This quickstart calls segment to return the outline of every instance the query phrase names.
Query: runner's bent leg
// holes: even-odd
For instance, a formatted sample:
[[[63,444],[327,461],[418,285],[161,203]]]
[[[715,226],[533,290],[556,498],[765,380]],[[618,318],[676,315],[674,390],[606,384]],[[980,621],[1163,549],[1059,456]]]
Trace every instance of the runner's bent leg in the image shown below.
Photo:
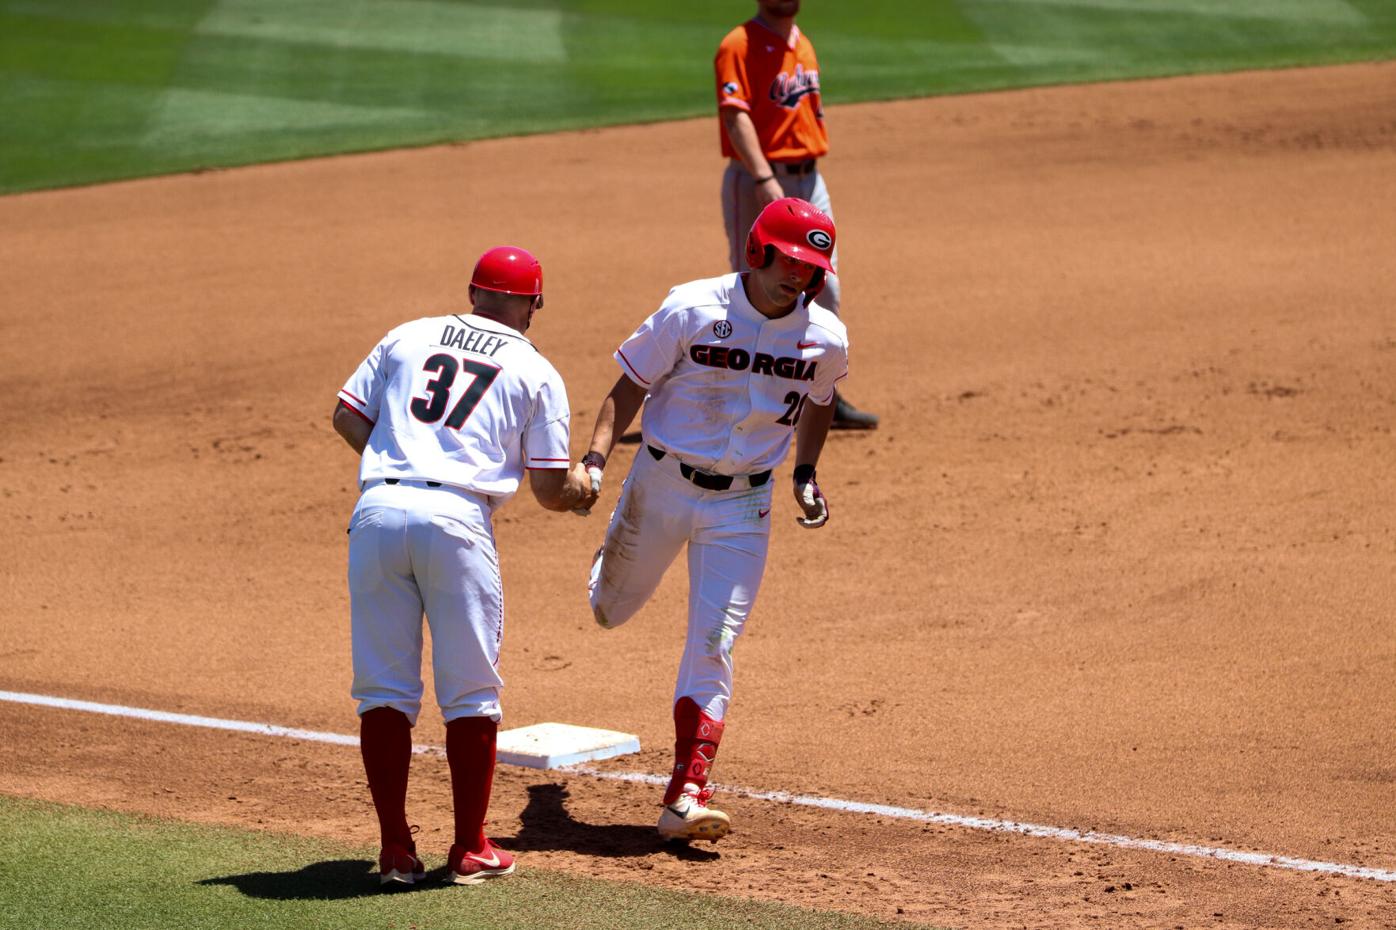
[[[700,492],[691,484],[666,470],[675,463],[656,461],[642,445],[624,483],[601,550],[593,564],[589,584],[590,603],[597,623],[607,629],[622,625],[646,604],[690,533],[692,503]]]

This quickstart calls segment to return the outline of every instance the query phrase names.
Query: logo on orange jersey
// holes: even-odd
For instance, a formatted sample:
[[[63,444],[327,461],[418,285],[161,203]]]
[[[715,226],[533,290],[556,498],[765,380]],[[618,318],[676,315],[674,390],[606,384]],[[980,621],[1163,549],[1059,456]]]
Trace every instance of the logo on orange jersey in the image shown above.
[[[796,64],[793,76],[782,71],[773,79],[769,92],[770,100],[787,109],[795,109],[806,95],[820,93],[819,71],[806,71],[801,64]]]

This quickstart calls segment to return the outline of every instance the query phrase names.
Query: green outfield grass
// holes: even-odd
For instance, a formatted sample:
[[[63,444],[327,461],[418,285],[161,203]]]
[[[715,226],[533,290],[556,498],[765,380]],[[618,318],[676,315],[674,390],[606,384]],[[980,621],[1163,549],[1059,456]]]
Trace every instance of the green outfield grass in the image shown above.
[[[0,193],[321,154],[697,115],[712,110],[711,57],[720,35],[755,9],[748,0],[659,3],[628,0],[37,0],[0,0]],[[859,0],[807,0],[800,23],[818,42],[827,100],[832,103],[1066,82],[1396,57],[1396,4],[1388,0]]]
[[[408,891],[384,894],[370,872],[377,852],[298,837],[203,827],[0,797],[0,849],[5,850],[5,880],[0,887],[0,927],[75,930],[252,930],[256,928],[350,930],[477,928],[484,930],[709,930],[727,927],[757,927],[775,930],[876,930],[916,926],[728,898],[660,891],[634,884],[582,879],[520,865],[517,875],[480,886],[458,887],[438,881],[445,861],[428,858],[429,882]]]

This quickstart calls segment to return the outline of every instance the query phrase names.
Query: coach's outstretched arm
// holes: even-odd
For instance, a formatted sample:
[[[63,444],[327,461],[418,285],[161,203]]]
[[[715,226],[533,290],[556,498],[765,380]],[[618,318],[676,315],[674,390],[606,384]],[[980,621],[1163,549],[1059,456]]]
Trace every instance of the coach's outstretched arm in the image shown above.
[[[597,498],[584,466],[578,462],[569,469],[538,469],[529,471],[530,487],[536,499],[545,509],[561,512],[588,508],[594,504]],[[333,425],[336,431],[356,453],[362,455],[374,426],[343,403],[339,401],[333,415]]]
[[[588,468],[603,471],[614,446],[616,437],[627,429],[640,409],[649,391],[623,374],[618,379],[602,403],[596,418],[589,452],[582,458],[582,464]],[[599,491],[599,477],[593,484]]]
[[[584,464],[575,463],[568,469],[533,469],[528,472],[532,493],[542,507],[550,511],[564,512],[580,509],[588,509],[596,502],[597,494],[593,490]]]
[[[818,406],[812,403],[807,403],[796,428],[796,444],[795,467],[793,471],[794,495],[804,515],[796,520],[802,526],[808,528],[818,528],[827,523],[829,515],[828,503],[815,480],[815,470],[834,416],[836,404],[832,402],[827,406]]]

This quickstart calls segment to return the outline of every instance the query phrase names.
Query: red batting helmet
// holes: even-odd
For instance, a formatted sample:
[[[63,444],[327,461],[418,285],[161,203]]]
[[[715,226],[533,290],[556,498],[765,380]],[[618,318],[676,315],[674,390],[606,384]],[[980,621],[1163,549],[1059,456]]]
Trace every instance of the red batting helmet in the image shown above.
[[[769,204],[759,215],[751,229],[746,244],[746,260],[752,268],[764,268],[773,261],[775,251],[819,268],[806,291],[811,299],[823,288],[827,272],[833,272],[832,257],[836,234],[834,223],[830,217],[808,202],[798,198],[788,197]]]
[[[478,288],[509,294],[535,296],[542,294],[542,268],[537,259],[525,249],[509,246],[500,246],[488,250],[479,259],[472,274],[471,285]]]

